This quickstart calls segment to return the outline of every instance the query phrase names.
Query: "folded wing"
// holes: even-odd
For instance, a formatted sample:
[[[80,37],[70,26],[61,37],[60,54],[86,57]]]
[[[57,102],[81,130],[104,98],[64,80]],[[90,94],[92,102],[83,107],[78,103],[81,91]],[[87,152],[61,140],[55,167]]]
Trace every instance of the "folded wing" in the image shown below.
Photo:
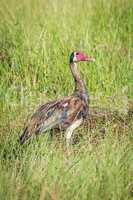
[[[53,101],[41,106],[32,116],[30,121],[24,130],[23,134],[20,137],[20,144],[22,144],[33,134],[38,134],[47,130],[50,129],[57,127],[57,126],[61,128],[66,129],[72,122],[78,118],[82,117],[82,115],[84,108],[84,103],[79,97],[73,96],[69,96],[71,97],[66,97],[66,98],[55,101]]]

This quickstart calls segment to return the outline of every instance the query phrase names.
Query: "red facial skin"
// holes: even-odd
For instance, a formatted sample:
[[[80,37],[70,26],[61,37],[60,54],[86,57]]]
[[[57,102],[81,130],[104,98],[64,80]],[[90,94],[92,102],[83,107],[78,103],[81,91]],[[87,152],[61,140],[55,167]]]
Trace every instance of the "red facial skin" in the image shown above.
[[[75,54],[76,58],[76,60],[79,61],[93,61],[94,59],[87,55],[81,52],[76,52],[76,56]]]

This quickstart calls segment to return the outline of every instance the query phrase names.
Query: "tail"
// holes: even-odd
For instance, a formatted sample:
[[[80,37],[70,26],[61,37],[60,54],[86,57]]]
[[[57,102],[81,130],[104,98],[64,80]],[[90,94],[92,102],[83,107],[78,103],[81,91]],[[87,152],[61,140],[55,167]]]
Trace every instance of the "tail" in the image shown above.
[[[19,142],[21,145],[24,144],[25,141],[30,137],[28,129],[28,127],[26,127],[23,132],[19,139]]]

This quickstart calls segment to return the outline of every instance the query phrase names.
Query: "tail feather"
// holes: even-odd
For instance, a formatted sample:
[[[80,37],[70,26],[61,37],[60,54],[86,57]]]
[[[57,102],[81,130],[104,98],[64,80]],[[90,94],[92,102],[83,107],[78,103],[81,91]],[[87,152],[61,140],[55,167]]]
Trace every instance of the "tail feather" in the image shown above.
[[[45,124],[47,125],[42,125],[42,128],[41,126],[37,128],[31,132],[29,127],[27,126],[24,130],[22,134],[19,138],[19,142],[22,146],[26,141],[27,139],[28,141],[28,137],[29,138],[34,134],[38,135],[38,134],[46,131],[52,128],[56,127],[56,125],[61,121],[59,120],[56,121],[48,124],[49,125]]]
[[[29,134],[28,127],[26,127],[23,132],[19,139],[19,142],[21,145],[24,144],[25,141],[30,137]]]

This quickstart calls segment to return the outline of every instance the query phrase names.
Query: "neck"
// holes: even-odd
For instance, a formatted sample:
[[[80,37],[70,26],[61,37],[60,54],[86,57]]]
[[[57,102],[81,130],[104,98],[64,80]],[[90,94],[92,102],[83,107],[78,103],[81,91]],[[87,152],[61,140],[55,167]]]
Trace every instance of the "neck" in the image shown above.
[[[70,65],[71,71],[75,81],[75,92],[78,93],[83,94],[87,94],[87,91],[83,80],[81,80],[80,73],[78,72],[77,65],[75,62],[71,62]]]

